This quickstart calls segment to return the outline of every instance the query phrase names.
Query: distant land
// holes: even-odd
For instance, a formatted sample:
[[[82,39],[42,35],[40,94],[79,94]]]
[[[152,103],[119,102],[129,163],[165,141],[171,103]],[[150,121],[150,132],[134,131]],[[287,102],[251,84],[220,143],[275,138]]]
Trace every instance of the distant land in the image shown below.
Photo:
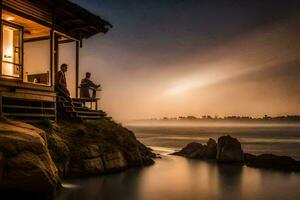
[[[145,119],[133,120],[136,122],[220,122],[241,123],[300,123],[300,115],[296,115],[276,116],[271,116],[265,115],[262,117],[239,116],[227,116],[221,117],[217,116],[203,115],[202,117],[188,116],[171,117],[155,118]]]

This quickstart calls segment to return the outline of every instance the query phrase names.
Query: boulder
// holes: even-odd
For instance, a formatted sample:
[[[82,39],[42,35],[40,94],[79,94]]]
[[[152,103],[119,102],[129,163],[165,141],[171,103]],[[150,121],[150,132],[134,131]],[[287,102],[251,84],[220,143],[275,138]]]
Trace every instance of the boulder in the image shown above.
[[[177,155],[186,157],[193,158],[197,156],[199,157],[201,156],[198,156],[200,153],[201,155],[204,150],[204,146],[201,144],[196,142],[192,142],[192,143],[187,144],[185,147],[178,152],[173,153],[172,155]]]
[[[244,154],[240,143],[237,139],[232,137],[228,135],[229,136],[220,136],[222,137],[218,138],[217,151],[217,155],[216,157],[217,161],[222,162],[243,162],[244,160]]]
[[[111,171],[123,170],[130,167],[139,167],[155,163],[153,159],[156,155],[148,148],[136,139],[134,133],[111,120],[101,119],[102,120],[83,121],[80,123],[75,123],[67,121],[61,121],[54,129],[55,135],[59,136],[69,149],[69,171],[67,175],[69,177],[81,177],[92,174],[105,173]],[[48,145],[55,147],[49,149],[62,149],[63,145],[59,145],[60,142],[52,142],[56,145]],[[58,167],[61,162],[58,162],[54,159]],[[52,151],[59,153],[64,151]],[[100,165],[102,160],[103,167]],[[53,157],[56,158],[55,154]]]
[[[208,160],[215,159],[216,157],[217,148],[217,144],[214,140],[210,138],[207,143],[207,145],[203,145],[199,143],[194,142],[190,143],[181,150],[178,152],[173,153],[173,155],[177,155],[182,156],[189,158],[201,159]]]
[[[56,191],[60,186],[60,180],[57,169],[49,153],[45,139],[45,132],[33,126],[22,122],[10,121],[2,121],[0,123],[0,150],[5,156],[4,170],[2,170],[2,178],[0,182],[0,188],[2,189],[16,191],[29,191],[42,193],[49,197],[54,195]],[[3,166],[3,157],[0,162]]]
[[[96,158],[100,156],[99,147],[96,145],[88,145],[88,146],[81,149],[80,152],[81,155],[80,156],[84,159]]]
[[[70,167],[70,152],[69,148],[62,138],[60,138],[56,132],[52,132],[47,134],[47,140],[48,148],[50,152],[50,154],[58,169],[58,170],[60,177],[64,177],[65,176],[69,173]]]
[[[83,163],[84,172],[87,174],[99,174],[104,172],[104,166],[101,158],[99,157],[97,158],[95,158],[84,160]]]
[[[118,171],[123,169],[127,167],[127,163],[123,156],[123,154],[119,151],[114,151],[116,152],[105,153],[102,158],[104,165],[106,171]]]
[[[217,149],[217,144],[215,140],[211,138],[209,138],[209,139],[206,146],[205,147],[204,158],[207,159],[216,159]]]
[[[262,154],[257,156],[247,153],[244,154],[245,160],[245,164],[248,166],[262,168],[268,168],[284,170],[293,171],[300,171],[300,162],[290,157],[286,156],[279,156],[271,154]]]

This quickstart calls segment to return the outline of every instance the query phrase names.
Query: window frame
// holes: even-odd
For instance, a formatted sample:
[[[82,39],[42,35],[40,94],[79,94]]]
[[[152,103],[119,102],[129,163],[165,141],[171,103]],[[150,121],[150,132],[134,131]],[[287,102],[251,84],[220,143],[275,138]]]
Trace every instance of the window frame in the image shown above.
[[[3,78],[7,78],[15,80],[23,80],[24,56],[24,29],[23,27],[7,21],[1,19],[0,28],[1,35],[0,37],[1,41],[0,45],[1,51],[0,49],[1,54],[0,67],[0,77]],[[20,51],[19,54],[20,58],[18,59],[20,60],[19,64],[7,61],[3,61],[3,26],[8,26],[19,30],[20,31],[19,40],[20,45],[19,50]],[[19,77],[12,76],[8,75],[3,75],[2,72],[2,66],[3,62],[8,63],[19,66],[20,70],[19,68],[20,74],[19,72]]]

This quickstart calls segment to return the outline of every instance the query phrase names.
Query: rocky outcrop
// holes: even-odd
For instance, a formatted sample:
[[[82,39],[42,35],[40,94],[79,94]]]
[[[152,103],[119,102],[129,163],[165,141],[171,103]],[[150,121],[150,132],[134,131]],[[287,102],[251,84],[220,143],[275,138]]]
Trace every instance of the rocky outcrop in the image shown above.
[[[93,174],[99,174],[104,172],[105,171],[104,169],[104,165],[102,160],[101,157],[97,157],[99,158],[94,158],[83,160],[83,171],[84,173],[92,175]]]
[[[240,143],[237,139],[228,135],[226,136],[221,136],[219,139],[218,137],[217,152],[216,160],[220,162],[243,162],[244,160],[244,154]]]
[[[282,170],[295,171],[300,171],[300,162],[290,157],[286,156],[279,156],[271,154],[254,155],[247,153],[243,153],[243,151],[240,143],[237,139],[232,137],[228,135],[229,136],[221,136],[218,140],[217,144],[213,139],[209,139],[206,146],[199,143],[194,142],[190,143],[181,150],[172,154],[173,155],[183,156],[188,158],[192,158],[196,159],[205,160],[209,159],[210,160],[217,161],[220,163],[237,163],[246,164],[247,166],[261,168],[269,168]]]
[[[60,180],[57,169],[52,159],[48,150],[44,131],[28,124],[20,122],[1,120],[0,124],[0,188],[3,189],[17,191],[27,191],[38,192],[45,197],[52,197],[60,186]]]
[[[209,139],[206,145],[203,145],[199,143],[194,142],[190,143],[181,150],[178,152],[173,153],[173,155],[177,155],[182,156],[189,158],[192,158],[204,160],[212,160],[220,162],[243,162],[244,158],[244,154],[240,143],[236,138],[232,138],[231,136],[223,136],[219,138],[218,139],[218,143],[213,139]]]
[[[59,170],[61,176],[80,176],[100,174],[119,171],[123,170],[129,167],[139,167],[155,163],[152,159],[156,156],[145,146],[137,140],[132,132],[118,124],[115,123],[109,120],[99,120],[74,124],[67,122],[57,124],[52,132],[47,134],[48,141],[48,145],[51,154]]]
[[[1,194],[12,191],[7,195],[18,194],[18,198],[22,198],[24,193],[28,193],[32,196],[38,194],[37,199],[52,198],[57,190],[61,186],[59,177],[93,175],[120,171],[130,167],[139,167],[155,163],[152,159],[156,155],[151,150],[138,141],[132,132],[118,124],[110,120],[101,120],[77,123],[67,122],[51,125],[50,121],[46,123],[39,123],[34,126],[26,123],[15,121],[11,121],[0,118],[0,190]]]
[[[55,163],[59,173],[60,177],[63,177],[69,174],[70,168],[70,152],[69,148],[66,143],[62,140],[54,130],[53,134],[52,132],[49,132],[46,134],[48,146],[49,151],[52,158]]]
[[[199,152],[203,150],[203,145],[199,143],[193,142],[188,144],[184,147],[184,148],[177,152],[173,153],[173,155],[186,156],[184,157],[193,158],[197,153],[198,152]]]
[[[217,148],[217,144],[214,140],[210,138],[205,146],[199,143],[193,142],[188,144],[188,145],[178,152],[173,153],[173,155],[177,155],[184,156],[189,158],[202,159],[214,159],[216,158]]]
[[[245,153],[245,164],[248,166],[260,168],[268,168],[285,170],[292,171],[300,171],[300,162],[290,157],[286,156],[279,156],[271,154],[264,154],[258,155],[258,156],[247,153]]]
[[[123,169],[127,167],[127,163],[123,155],[120,151],[117,151],[109,153],[103,155],[103,161],[105,169],[105,170],[110,172],[114,171],[118,171]]]

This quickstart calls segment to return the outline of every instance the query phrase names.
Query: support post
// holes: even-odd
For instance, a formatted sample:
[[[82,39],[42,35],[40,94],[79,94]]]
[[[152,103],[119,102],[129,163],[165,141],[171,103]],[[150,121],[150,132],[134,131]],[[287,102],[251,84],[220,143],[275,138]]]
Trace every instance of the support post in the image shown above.
[[[78,92],[79,76],[79,45],[80,47],[79,41],[76,41],[76,76],[75,85],[76,89],[75,87],[76,94],[76,98],[78,98]]]
[[[54,86],[55,84],[55,75],[56,71],[55,73],[54,58],[54,32],[52,28],[49,33],[50,35],[50,67],[51,71],[50,69],[51,85]]]

